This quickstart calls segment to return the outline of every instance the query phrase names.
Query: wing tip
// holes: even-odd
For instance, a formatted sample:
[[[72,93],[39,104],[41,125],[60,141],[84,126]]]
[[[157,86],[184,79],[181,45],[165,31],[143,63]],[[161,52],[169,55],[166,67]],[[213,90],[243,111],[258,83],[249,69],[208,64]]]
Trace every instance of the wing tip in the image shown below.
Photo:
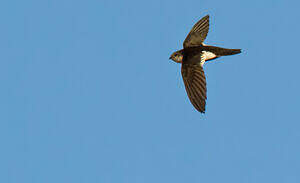
[[[198,108],[194,106],[197,111],[203,114],[205,114],[205,110],[206,110],[204,105],[203,108]]]
[[[196,110],[202,114],[205,114],[205,109],[204,111],[198,110]]]

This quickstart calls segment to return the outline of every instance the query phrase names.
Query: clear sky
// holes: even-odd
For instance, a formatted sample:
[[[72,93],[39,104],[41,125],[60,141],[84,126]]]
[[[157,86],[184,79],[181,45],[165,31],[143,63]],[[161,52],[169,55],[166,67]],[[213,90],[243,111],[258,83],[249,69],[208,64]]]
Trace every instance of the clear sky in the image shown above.
[[[84,0],[12,0],[0,2],[0,78],[1,82],[0,99],[0,182],[5,183],[192,183],[300,183],[300,128],[299,41],[300,24],[299,1],[259,0],[244,1],[238,0],[165,0],[137,1]],[[207,109],[205,116],[195,110],[187,98],[180,72],[180,65],[168,59],[172,52],[182,48],[183,41],[194,24],[206,14],[210,15],[210,30],[205,43],[230,48],[242,48],[242,54],[218,59],[205,65],[208,91]]]

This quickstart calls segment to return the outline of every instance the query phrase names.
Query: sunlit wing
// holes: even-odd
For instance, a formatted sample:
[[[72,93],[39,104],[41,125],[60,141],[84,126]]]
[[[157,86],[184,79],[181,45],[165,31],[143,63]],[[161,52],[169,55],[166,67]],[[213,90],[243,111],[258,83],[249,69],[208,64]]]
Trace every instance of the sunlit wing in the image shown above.
[[[203,113],[205,112],[206,98],[207,98],[206,93],[206,81],[204,72],[203,68],[200,64],[190,64],[184,63],[182,64],[182,68],[181,70],[183,79],[185,86],[186,91],[189,98],[194,107],[200,112]]]
[[[184,49],[185,48],[189,47],[198,46],[202,45],[202,44],[206,37],[208,33],[209,27],[209,15],[207,15],[204,17],[195,24],[186,38],[183,44]]]

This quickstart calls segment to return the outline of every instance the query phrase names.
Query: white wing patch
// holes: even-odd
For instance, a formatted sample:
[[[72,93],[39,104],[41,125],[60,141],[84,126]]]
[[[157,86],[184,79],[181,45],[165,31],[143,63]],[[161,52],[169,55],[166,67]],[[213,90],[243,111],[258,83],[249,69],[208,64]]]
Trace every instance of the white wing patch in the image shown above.
[[[217,57],[214,53],[207,51],[202,51],[201,58],[201,66],[203,66],[205,62],[205,61],[213,59]]]
[[[217,57],[214,53],[207,51],[202,51],[203,54],[201,54],[205,56],[205,60],[209,60]]]

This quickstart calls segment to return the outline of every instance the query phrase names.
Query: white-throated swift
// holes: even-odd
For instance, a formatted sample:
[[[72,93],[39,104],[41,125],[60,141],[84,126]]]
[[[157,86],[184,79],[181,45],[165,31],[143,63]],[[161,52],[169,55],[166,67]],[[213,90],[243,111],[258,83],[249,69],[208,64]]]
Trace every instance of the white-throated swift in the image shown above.
[[[187,36],[183,44],[183,49],[175,52],[169,58],[178,63],[182,63],[181,71],[187,94],[190,100],[193,105],[199,112],[204,113],[205,111],[206,100],[207,96],[206,82],[203,66],[206,61],[212,60],[222,56],[232,55],[236,54],[241,53],[241,49],[229,49],[207,45],[203,43],[207,35],[209,28],[209,15],[207,15],[204,17],[195,24]]]

